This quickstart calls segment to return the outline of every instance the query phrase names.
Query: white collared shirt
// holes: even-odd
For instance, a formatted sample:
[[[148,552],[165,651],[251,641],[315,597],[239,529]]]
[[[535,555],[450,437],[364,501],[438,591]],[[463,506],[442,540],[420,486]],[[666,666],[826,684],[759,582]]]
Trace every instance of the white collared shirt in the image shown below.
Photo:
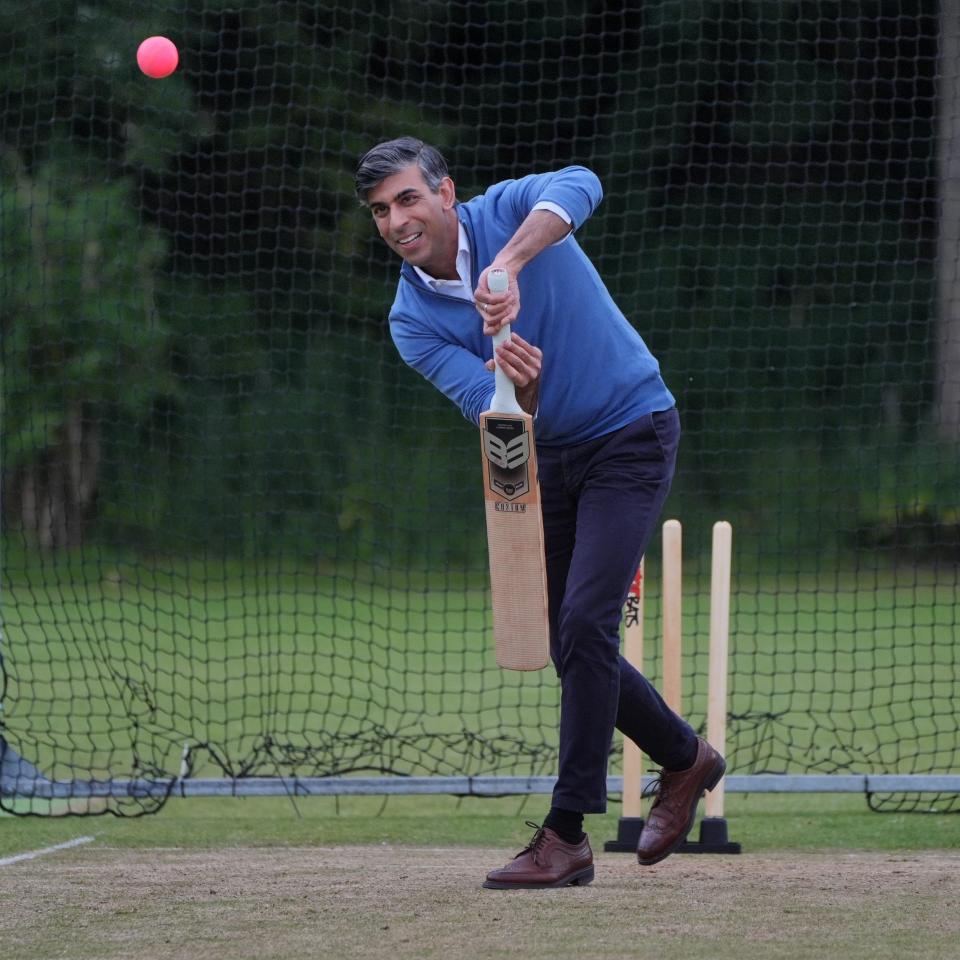
[[[474,299],[470,273],[471,255],[469,240],[463,223],[459,221],[458,244],[456,263],[458,279],[452,280],[433,278],[416,265],[412,267],[425,283],[437,292],[472,302]],[[534,205],[533,210],[548,210],[558,216],[568,224],[572,224],[572,219],[567,212],[557,205],[548,201],[541,201]],[[569,233],[557,243],[564,243]]]

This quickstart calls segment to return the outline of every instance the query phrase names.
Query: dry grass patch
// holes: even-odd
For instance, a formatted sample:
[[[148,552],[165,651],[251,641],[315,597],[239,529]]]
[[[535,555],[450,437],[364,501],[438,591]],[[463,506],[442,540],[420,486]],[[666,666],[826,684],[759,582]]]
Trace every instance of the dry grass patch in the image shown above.
[[[853,960],[960,958],[960,854],[811,854],[672,857],[653,868],[640,868],[630,855],[599,854],[596,881],[590,887],[545,891],[489,891],[479,887],[486,870],[506,860],[505,850],[405,847],[239,848],[209,852],[173,849],[129,850],[95,845],[0,869],[0,938],[6,956],[20,960],[63,957],[210,960],[294,960],[307,957],[484,960],[499,958],[605,960],[646,957],[668,960],[836,957]]]

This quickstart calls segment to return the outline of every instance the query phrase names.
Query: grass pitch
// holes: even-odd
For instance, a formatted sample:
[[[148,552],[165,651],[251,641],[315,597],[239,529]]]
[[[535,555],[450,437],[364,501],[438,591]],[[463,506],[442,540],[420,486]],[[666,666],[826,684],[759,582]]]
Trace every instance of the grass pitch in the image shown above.
[[[627,855],[599,854],[596,880],[590,887],[543,891],[486,891],[478,885],[484,871],[503,860],[503,851],[491,848],[398,846],[237,847],[225,850],[129,849],[101,844],[0,870],[0,931],[9,956],[30,960],[75,956],[255,960],[337,957],[354,959],[427,960],[458,956],[478,960],[507,958],[607,960],[646,957],[670,960],[836,957],[859,960],[956,958],[960,923],[955,907],[960,890],[960,854],[760,854],[737,857],[675,857],[644,871]]]
[[[597,859],[597,878],[590,887],[547,891],[488,891],[480,886],[485,873],[520,850],[532,834],[524,819],[541,820],[550,798],[356,797],[171,800],[157,815],[139,818],[0,818],[0,859],[60,843],[82,834],[95,836],[93,843],[0,867],[0,941],[15,960],[51,960],[58,957],[290,960],[321,957],[403,960],[460,957],[471,960],[658,958],[669,960],[804,960],[816,956],[861,960],[951,960],[960,942],[960,815],[870,813],[863,797],[839,795],[780,796],[732,794],[726,799],[730,837],[744,845],[741,856],[675,855],[652,868],[641,868],[631,854],[605,854],[601,846],[616,835],[618,808],[586,820]]]

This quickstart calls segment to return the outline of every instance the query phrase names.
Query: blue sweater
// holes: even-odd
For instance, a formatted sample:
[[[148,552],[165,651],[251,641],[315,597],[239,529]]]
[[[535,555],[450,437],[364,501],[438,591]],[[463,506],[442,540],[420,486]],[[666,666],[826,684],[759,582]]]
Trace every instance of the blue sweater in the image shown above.
[[[544,250],[524,267],[519,276],[520,312],[513,330],[543,351],[536,434],[537,443],[552,447],[574,444],[610,433],[646,414],[672,407],[675,401],[662,380],[657,361],[614,302],[592,264],[572,236]],[[483,365],[492,355],[492,339],[483,336],[481,318],[473,303],[431,290],[405,262],[389,317],[391,335],[404,361],[425,377],[459,407],[466,418],[478,425],[480,413],[488,409],[494,392],[494,376]],[[552,173],[538,174],[494,184],[484,194],[455,207],[470,240],[472,285],[513,235],[537,201],[552,201],[569,213],[576,229],[591,215],[603,196],[598,177],[583,167],[571,166]]]

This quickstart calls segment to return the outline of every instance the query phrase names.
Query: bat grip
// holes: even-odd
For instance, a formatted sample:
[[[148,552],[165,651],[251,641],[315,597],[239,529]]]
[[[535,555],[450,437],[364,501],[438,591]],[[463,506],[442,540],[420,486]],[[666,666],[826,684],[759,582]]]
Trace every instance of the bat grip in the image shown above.
[[[524,413],[516,399],[515,387],[513,383],[500,368],[499,364],[495,364],[495,390],[490,408],[491,412],[506,413]],[[492,292],[505,292],[508,288],[508,276],[505,270],[497,268],[490,271],[487,276],[488,289]],[[494,351],[502,343],[510,338],[510,324],[504,324],[492,337]]]

